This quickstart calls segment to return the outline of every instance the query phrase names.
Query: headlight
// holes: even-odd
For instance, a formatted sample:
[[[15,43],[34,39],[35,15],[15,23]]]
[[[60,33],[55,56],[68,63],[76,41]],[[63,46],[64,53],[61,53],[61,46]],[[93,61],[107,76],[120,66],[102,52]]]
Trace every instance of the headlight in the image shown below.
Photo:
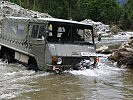
[[[60,57],[56,59],[56,63],[60,65],[61,63],[62,65],[62,57],[61,59]]]

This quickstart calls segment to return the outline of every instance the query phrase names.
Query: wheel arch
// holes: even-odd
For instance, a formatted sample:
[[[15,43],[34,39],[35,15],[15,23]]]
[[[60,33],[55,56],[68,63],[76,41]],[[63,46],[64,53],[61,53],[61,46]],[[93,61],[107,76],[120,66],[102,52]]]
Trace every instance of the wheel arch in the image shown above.
[[[28,65],[32,64],[36,64],[38,66],[36,58],[34,57],[29,56]]]
[[[31,69],[36,71],[41,70],[39,69],[37,61],[35,57],[31,57],[31,56],[29,56],[29,60],[28,60],[28,69]],[[29,67],[29,66],[31,66]],[[31,68],[30,68],[31,67]]]
[[[13,56],[15,56],[15,51],[12,49],[8,48],[4,46],[1,46],[0,51],[0,58],[2,58],[4,54],[4,52],[6,52]]]

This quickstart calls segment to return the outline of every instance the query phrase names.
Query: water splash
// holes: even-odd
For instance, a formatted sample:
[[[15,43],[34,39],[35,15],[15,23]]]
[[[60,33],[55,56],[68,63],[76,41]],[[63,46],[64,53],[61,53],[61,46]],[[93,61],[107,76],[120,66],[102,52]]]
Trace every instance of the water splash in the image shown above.
[[[1,68],[0,73],[0,99],[11,99],[16,97],[22,94],[23,93],[25,93],[35,91],[40,91],[40,88],[39,90],[35,87],[34,87],[30,84],[38,84],[34,81],[32,80],[39,78],[37,77],[43,76],[41,77],[46,76],[50,74],[46,72],[40,72],[42,71],[35,73],[35,72],[30,70],[26,70],[25,67],[19,64],[9,64],[9,65],[2,62],[0,62],[0,70]]]
[[[115,67],[117,66],[112,63],[111,66],[105,63],[107,63],[106,59],[107,61],[107,56],[104,56],[104,58],[101,58],[99,64],[98,62],[97,68],[92,69],[78,70],[69,71],[69,73],[76,75],[92,76],[98,77],[99,76],[107,76],[111,75],[118,74],[118,72],[123,70],[125,70],[117,67]]]

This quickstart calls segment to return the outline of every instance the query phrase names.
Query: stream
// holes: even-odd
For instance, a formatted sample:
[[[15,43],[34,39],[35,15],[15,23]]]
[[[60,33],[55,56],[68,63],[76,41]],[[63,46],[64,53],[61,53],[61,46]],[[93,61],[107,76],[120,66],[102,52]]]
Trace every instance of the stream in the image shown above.
[[[94,69],[90,69],[75,71],[66,71],[61,74],[54,74],[42,71],[36,72],[30,70],[26,70],[25,67],[20,64],[7,64],[1,61],[0,62],[0,100],[52,100],[132,100],[133,96],[133,70],[131,69],[125,69],[117,67],[115,62],[112,62],[108,60],[108,55],[104,55],[104,54],[99,58],[100,60],[98,66],[98,68]],[[117,42],[118,43],[119,42],[115,40],[115,42]]]

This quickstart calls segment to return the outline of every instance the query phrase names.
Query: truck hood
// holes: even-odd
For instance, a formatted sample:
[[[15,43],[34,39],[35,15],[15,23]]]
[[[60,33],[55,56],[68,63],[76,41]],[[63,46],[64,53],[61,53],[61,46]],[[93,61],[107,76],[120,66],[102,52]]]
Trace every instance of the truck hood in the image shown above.
[[[48,43],[48,47],[51,54],[53,56],[68,57],[75,57],[90,56],[96,56],[96,51],[94,45],[87,45],[73,44],[56,44]]]

